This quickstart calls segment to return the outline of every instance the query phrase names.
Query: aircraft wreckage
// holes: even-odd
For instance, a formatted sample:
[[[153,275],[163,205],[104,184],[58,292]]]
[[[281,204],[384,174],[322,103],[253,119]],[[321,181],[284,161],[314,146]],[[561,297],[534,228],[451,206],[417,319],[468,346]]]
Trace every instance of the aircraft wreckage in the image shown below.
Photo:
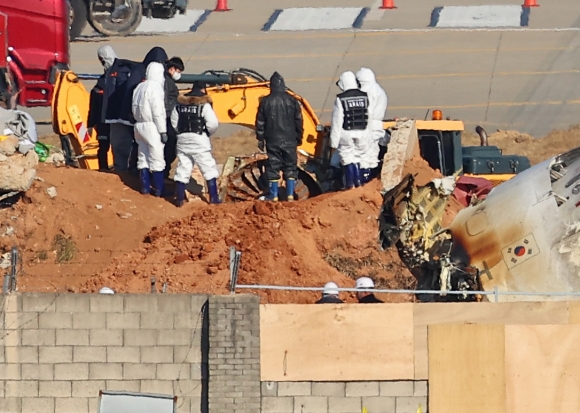
[[[485,199],[460,211],[447,228],[442,227],[442,217],[450,194],[448,178],[439,179],[420,187],[416,185],[412,175],[403,175],[403,163],[417,152],[417,137],[415,127],[407,125],[394,133],[383,167],[382,178],[385,193],[383,206],[379,219],[380,242],[384,248],[396,246],[403,261],[418,280],[418,290],[439,290],[439,295],[416,294],[421,301],[469,301],[494,300],[493,296],[486,295],[448,294],[449,291],[498,291],[497,301],[539,301],[579,299],[567,294],[580,292],[580,147],[552,158],[523,171],[492,189]],[[452,187],[456,178],[451,177]],[[542,296],[536,293],[551,293]]]

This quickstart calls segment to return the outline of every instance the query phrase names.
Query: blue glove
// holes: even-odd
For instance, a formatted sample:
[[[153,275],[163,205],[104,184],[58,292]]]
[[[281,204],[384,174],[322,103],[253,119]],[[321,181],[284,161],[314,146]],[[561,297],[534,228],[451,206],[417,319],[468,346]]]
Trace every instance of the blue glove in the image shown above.
[[[166,144],[168,140],[168,138],[167,133],[161,133],[161,142],[164,144]]]

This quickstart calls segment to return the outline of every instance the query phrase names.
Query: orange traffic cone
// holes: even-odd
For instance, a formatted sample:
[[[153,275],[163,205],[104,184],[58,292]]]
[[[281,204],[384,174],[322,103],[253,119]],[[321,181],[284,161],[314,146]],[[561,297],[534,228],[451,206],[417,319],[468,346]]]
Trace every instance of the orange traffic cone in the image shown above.
[[[394,3],[394,0],[383,0],[382,3],[382,7],[381,5],[380,9],[395,9],[397,8]],[[527,1],[529,0],[524,0]]]
[[[539,7],[539,5],[536,0],[524,0],[523,8],[524,7]]]
[[[217,4],[215,9],[213,11],[220,12],[230,11],[230,10],[227,5],[227,0],[217,0]]]

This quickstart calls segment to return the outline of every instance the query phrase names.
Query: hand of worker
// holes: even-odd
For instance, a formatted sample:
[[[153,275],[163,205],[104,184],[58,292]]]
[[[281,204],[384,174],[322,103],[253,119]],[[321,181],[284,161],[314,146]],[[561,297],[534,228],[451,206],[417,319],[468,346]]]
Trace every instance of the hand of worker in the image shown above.
[[[263,141],[258,141],[258,145],[257,145],[259,150],[262,151],[266,150],[265,149],[265,141],[261,140]]]
[[[161,141],[163,144],[167,143],[168,139],[168,137],[166,133],[161,133]]]

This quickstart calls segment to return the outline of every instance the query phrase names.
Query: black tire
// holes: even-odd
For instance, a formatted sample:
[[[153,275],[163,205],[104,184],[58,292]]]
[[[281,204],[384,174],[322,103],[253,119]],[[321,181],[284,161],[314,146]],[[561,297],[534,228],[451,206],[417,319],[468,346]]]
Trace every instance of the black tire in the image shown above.
[[[143,15],[142,0],[130,0],[131,12],[130,16],[125,21],[118,23],[111,22],[111,15],[114,9],[114,5],[110,10],[103,10],[101,5],[97,4],[94,2],[90,2],[88,12],[88,20],[90,25],[98,32],[106,36],[127,36],[131,34],[137,29],[141,22]]]
[[[70,9],[69,22],[69,35],[70,41],[73,41],[80,36],[85,27],[87,23],[87,19],[88,11],[87,5],[84,0],[69,0]]]

